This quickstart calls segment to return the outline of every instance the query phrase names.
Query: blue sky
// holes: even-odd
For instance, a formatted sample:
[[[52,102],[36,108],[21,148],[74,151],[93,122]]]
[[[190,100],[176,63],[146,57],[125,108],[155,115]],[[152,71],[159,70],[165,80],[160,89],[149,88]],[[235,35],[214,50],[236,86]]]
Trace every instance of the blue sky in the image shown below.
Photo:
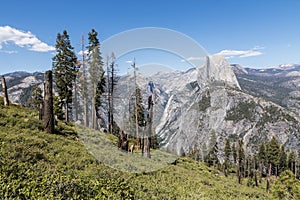
[[[31,71],[43,71],[51,69],[53,53],[57,33],[67,29],[76,52],[80,51],[80,38],[83,33],[87,39],[87,33],[94,27],[99,33],[99,40],[103,41],[113,35],[133,28],[150,27],[161,27],[171,29],[183,33],[195,40],[204,47],[209,54],[214,54],[218,53],[224,55],[230,63],[238,63],[244,66],[258,68],[287,63],[300,63],[300,1],[296,0],[179,0],[143,0],[85,1],[61,1],[55,0],[50,1],[30,0],[24,1],[10,0],[1,2],[0,23],[0,74],[18,70]],[[118,64],[122,67],[122,63]]]

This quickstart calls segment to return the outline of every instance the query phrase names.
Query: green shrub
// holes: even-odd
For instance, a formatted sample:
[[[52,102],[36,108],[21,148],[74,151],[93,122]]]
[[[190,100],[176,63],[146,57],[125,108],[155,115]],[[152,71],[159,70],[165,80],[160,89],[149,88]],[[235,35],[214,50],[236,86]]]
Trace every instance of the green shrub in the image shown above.
[[[300,199],[300,181],[295,178],[295,176],[292,171],[288,170],[287,170],[280,174],[279,178],[275,181],[274,185],[271,189],[274,197],[280,199],[289,199],[293,200]]]

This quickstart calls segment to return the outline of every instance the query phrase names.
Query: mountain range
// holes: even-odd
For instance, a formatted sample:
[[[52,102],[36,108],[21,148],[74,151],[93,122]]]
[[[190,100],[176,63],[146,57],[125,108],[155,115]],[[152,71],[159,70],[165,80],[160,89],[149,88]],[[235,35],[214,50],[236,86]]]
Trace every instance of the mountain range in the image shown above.
[[[245,68],[237,64],[230,65],[223,57],[214,55],[207,58],[205,65],[183,72],[179,71],[161,72],[147,77],[138,75],[136,79],[138,87],[142,89],[143,101],[147,107],[147,99],[149,95],[148,82],[154,83],[155,102],[154,109],[154,129],[161,142],[161,148],[179,155],[186,155],[198,148],[202,157],[216,144],[219,149],[224,149],[225,139],[229,138],[232,143],[242,138],[249,154],[256,153],[259,145],[268,141],[275,135],[279,141],[287,149],[299,149],[300,143],[300,65],[284,65],[263,69],[257,69]],[[26,105],[32,86],[43,86],[43,73],[14,72],[9,74],[5,74],[10,101]],[[128,109],[130,110],[134,80],[132,76],[124,75],[119,78],[115,93],[117,97],[114,102],[115,110],[115,119],[118,125],[125,130],[129,123],[130,116]],[[219,159],[224,158],[220,150]]]
[[[155,83],[155,94],[157,99],[155,106],[155,131],[161,141],[161,148],[179,155],[187,155],[196,149],[200,150],[200,154],[204,157],[216,143],[219,149],[224,148],[226,138],[229,138],[231,142],[235,142],[239,139],[243,139],[248,154],[256,153],[259,145],[268,141],[274,136],[288,149],[299,149],[300,134],[299,114],[295,111],[297,108],[284,107],[273,102],[265,98],[258,93],[255,96],[251,88],[242,81],[245,74],[249,76],[248,69],[241,68],[240,66],[230,66],[223,57],[214,55],[215,56],[208,57],[205,65],[191,69],[185,72],[162,72],[149,77],[141,76],[137,76],[137,87],[146,89],[149,82]],[[126,113],[126,109],[131,106],[125,100],[131,92],[128,92],[128,83],[133,83],[134,79],[130,76],[122,76],[119,81],[119,87],[116,91],[118,97],[115,104],[117,113]],[[124,127],[124,119],[127,114],[115,116],[117,123]],[[254,88],[259,88],[261,84],[254,79],[262,77],[258,75],[253,75],[251,83],[258,83]],[[145,89],[143,94],[144,102],[146,102],[149,92]],[[292,81],[299,81],[299,76],[294,79],[288,79],[287,85]],[[223,157],[220,150],[219,158]],[[298,91],[296,86],[293,90]],[[129,119],[125,124],[128,124]]]

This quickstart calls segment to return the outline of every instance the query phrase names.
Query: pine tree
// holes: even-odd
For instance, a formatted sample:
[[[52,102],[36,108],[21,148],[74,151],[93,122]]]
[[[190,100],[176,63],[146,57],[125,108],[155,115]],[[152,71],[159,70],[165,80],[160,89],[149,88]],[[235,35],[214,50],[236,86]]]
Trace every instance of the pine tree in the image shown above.
[[[216,135],[214,130],[212,130],[210,134],[211,134],[210,142],[209,145],[211,148],[209,152],[208,151],[207,162],[209,166],[213,166],[215,167],[218,163],[219,165],[219,160],[217,155],[218,153],[218,145]]]
[[[261,144],[259,148],[258,156],[259,162],[264,164],[266,161],[266,152],[265,145],[263,144]]]
[[[53,110],[54,114],[57,118],[57,119],[61,120],[65,119],[63,117],[64,114],[62,109],[63,105],[63,101],[61,100],[59,96],[53,95]]]
[[[39,112],[39,119],[42,120],[43,104],[43,96],[42,94],[43,92],[41,88],[37,86],[34,86],[32,89],[31,96],[31,100],[29,101],[29,105],[30,105]]]
[[[89,74],[91,87],[92,105],[92,120],[92,128],[96,129],[97,127],[96,118],[97,114],[96,112],[97,110],[95,104],[96,106],[96,92],[98,83],[100,82],[100,84],[105,84],[103,77],[104,77],[103,63],[100,50],[100,43],[98,38],[97,37],[98,33],[93,29],[88,34],[88,41],[89,39],[88,46],[88,58],[87,58],[89,65],[89,70],[88,68]],[[100,86],[102,87],[103,86],[104,88],[104,85]]]
[[[104,72],[102,72],[102,75],[100,77],[101,80],[98,81],[96,91],[95,101],[95,105],[96,115],[98,120],[101,120],[101,116],[100,113],[101,113],[100,108],[102,105],[102,97],[105,91],[105,87],[106,81],[105,82]],[[100,121],[99,123],[99,127],[101,127],[102,123]]]
[[[245,155],[243,146],[243,142],[244,141],[240,140],[238,142],[238,169],[237,173],[238,177],[238,183],[241,184],[242,184],[242,175],[245,169],[244,167],[245,161]]]
[[[143,127],[145,126],[145,118],[144,113],[145,109],[143,103],[142,94],[141,96],[141,91],[138,87],[135,92],[135,95],[134,95],[136,99],[137,103],[136,104],[137,107],[136,108],[134,104],[134,113],[133,111],[132,117],[132,121],[135,121],[136,117],[136,113],[135,111],[137,111],[137,118],[138,126]]]
[[[83,122],[84,126],[88,127],[89,125],[89,100],[88,81],[88,77],[86,61],[86,55],[84,51],[85,49],[84,41],[84,37],[82,34],[81,41],[81,49],[82,55],[81,62],[81,66],[79,70],[77,78],[79,94],[79,98],[83,106],[83,108],[82,109],[79,102],[78,107],[80,113],[80,110],[83,114],[82,113]]]
[[[263,144],[261,144],[259,148],[258,155],[259,168],[260,174],[260,183],[262,182],[262,178],[264,169],[266,164],[267,157],[266,156],[266,152],[265,145]]]
[[[296,165],[296,155],[294,151],[290,151],[290,152],[288,156],[288,162],[287,160],[289,170],[290,170],[294,173],[295,173]]]
[[[38,109],[40,104],[43,102],[43,96],[42,94],[43,92],[41,88],[37,86],[33,86],[35,87],[32,87],[31,92],[31,98],[29,103],[33,108]]]
[[[234,143],[232,146],[232,153],[234,164],[238,163],[237,162],[237,153],[236,146]]]
[[[224,149],[225,157],[225,163],[224,161],[225,167],[225,173],[227,174],[226,172],[228,168],[230,165],[230,161],[231,149],[229,140],[227,137]]]
[[[116,84],[117,86],[116,75],[115,57],[114,53],[112,53],[110,57],[111,61],[111,64],[109,65],[109,69],[107,73],[111,72],[110,73],[109,80],[108,96],[111,98],[109,98],[110,102],[109,105],[110,110],[109,111],[109,120],[108,120],[110,123],[110,132],[114,133],[114,125],[113,127],[114,121],[114,112],[113,114],[114,106],[114,91]]]
[[[279,173],[281,173],[287,169],[287,155],[283,146],[282,145],[280,149],[279,164]]]
[[[107,76],[107,90],[108,108],[108,113],[107,111],[108,117],[108,126],[109,132],[114,133],[117,131],[115,130],[114,129],[114,124],[115,124],[114,120],[114,116],[113,112],[114,108],[114,93],[115,87],[117,83],[116,76],[116,71],[115,56],[113,52],[112,52],[110,56],[107,56],[106,60]]]
[[[231,149],[229,139],[226,139],[225,148],[224,147],[225,158],[225,162],[228,161],[229,162],[230,161]]]
[[[272,137],[271,141],[267,144],[266,151],[268,164],[271,164],[271,168],[274,169],[275,169],[275,171],[273,170],[271,173],[275,174],[277,176],[278,167],[279,163],[280,149],[280,145],[275,137]]]
[[[71,45],[70,41],[69,36],[65,29],[62,34],[58,33],[56,43],[56,55],[51,59],[53,60],[52,65],[53,70],[54,78],[55,89],[58,94],[61,106],[64,106],[65,114],[65,121],[68,122],[69,120],[69,112],[71,108],[72,96],[73,87],[78,71],[79,67],[77,65],[77,59],[76,55],[73,50],[74,49]]]

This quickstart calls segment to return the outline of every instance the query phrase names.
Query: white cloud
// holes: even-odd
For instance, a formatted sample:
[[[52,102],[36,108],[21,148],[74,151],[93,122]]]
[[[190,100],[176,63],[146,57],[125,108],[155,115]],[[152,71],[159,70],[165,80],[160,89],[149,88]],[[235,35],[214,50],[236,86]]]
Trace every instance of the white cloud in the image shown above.
[[[241,58],[250,57],[263,55],[263,53],[258,51],[250,51],[240,56]]]
[[[29,49],[29,50],[33,51],[42,52],[46,52],[55,50],[55,48],[41,41],[34,35],[30,32],[29,31],[27,32],[20,30],[14,28],[9,26],[0,26],[0,49],[2,49],[4,43],[5,44],[10,43],[10,42],[15,44],[20,47]]]
[[[134,62],[129,60],[124,62],[128,63],[126,64],[132,64]]]
[[[263,47],[257,46],[249,50],[223,50],[216,54],[221,55],[228,59],[230,58],[237,57],[241,58],[257,56],[263,55],[263,54],[260,50],[264,49],[266,47]]]
[[[83,53],[81,49],[77,54],[79,55],[83,55]],[[88,54],[88,50],[85,50],[84,53],[86,56]]]
[[[181,62],[192,61],[201,60],[205,60],[205,57],[195,57],[191,56],[193,57],[189,57],[185,59],[182,59]]]

